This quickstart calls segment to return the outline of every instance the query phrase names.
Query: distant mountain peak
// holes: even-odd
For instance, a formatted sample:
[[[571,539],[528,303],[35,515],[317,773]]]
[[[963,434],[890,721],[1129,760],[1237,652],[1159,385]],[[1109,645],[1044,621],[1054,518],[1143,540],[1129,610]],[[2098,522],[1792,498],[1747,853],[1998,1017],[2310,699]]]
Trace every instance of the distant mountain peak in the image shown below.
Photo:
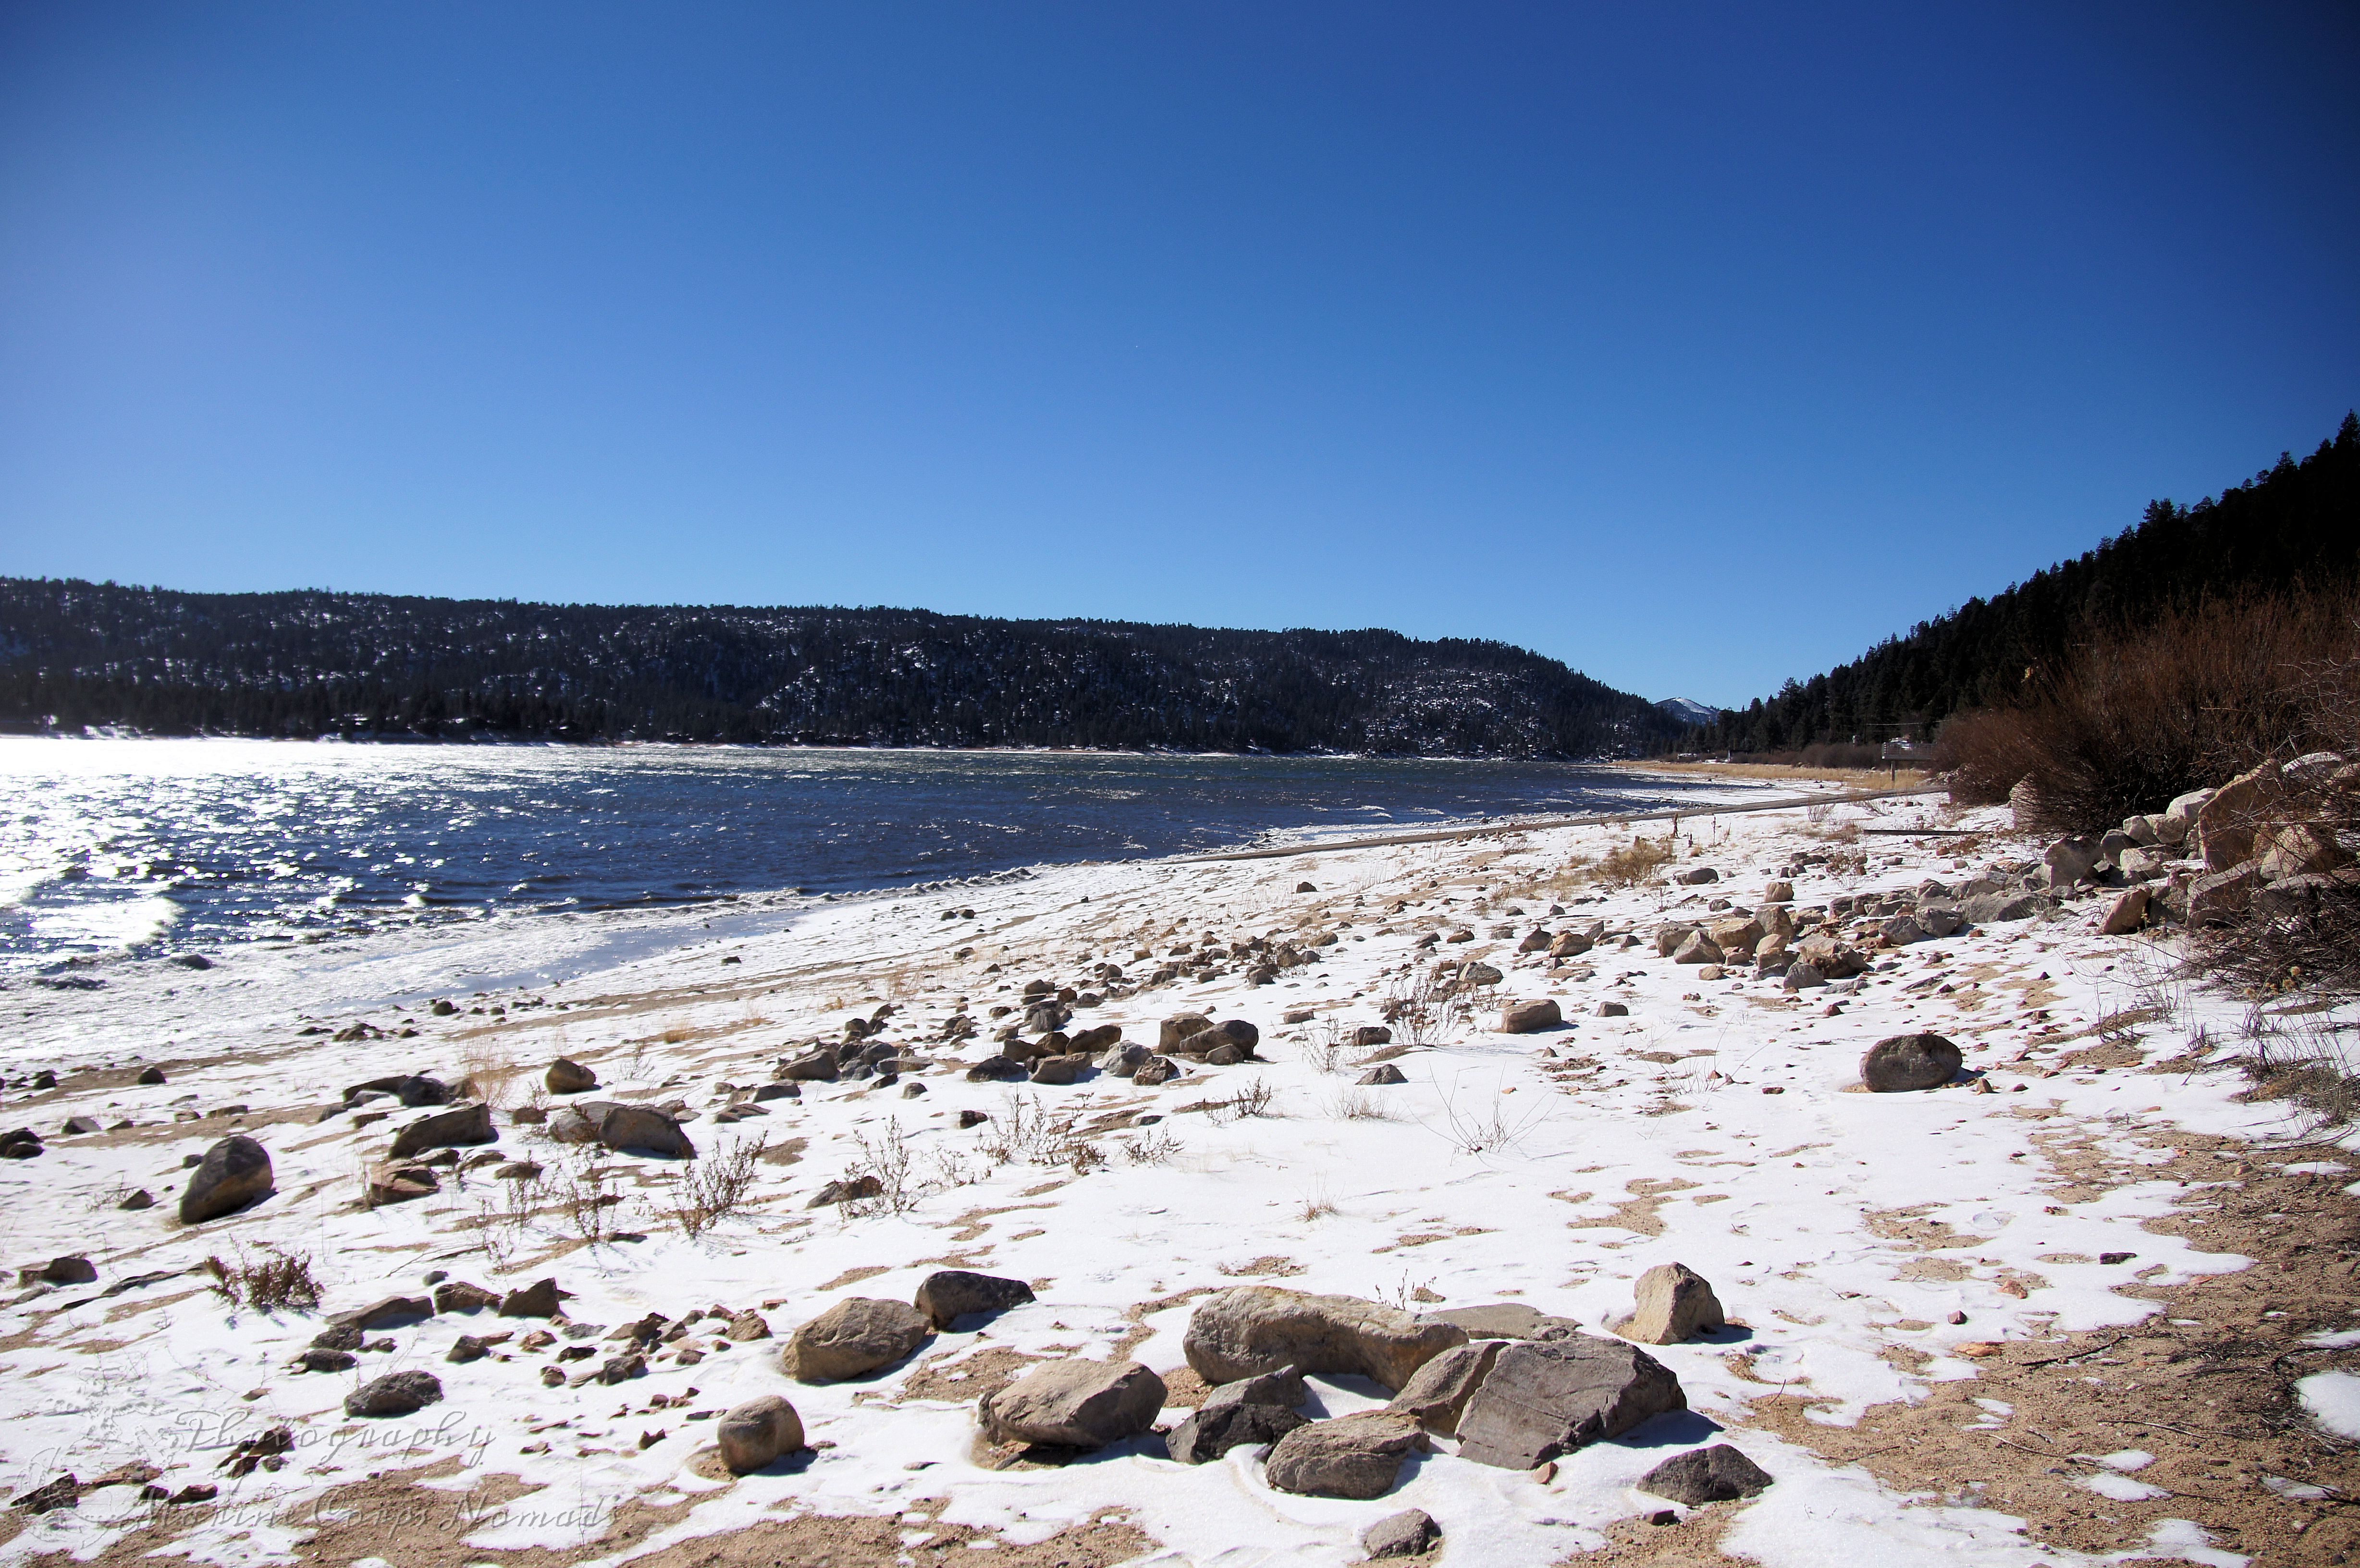
[[[1659,701],[1655,703],[1655,709],[1685,724],[1711,724],[1719,719],[1720,710],[1692,700],[1676,697]]]

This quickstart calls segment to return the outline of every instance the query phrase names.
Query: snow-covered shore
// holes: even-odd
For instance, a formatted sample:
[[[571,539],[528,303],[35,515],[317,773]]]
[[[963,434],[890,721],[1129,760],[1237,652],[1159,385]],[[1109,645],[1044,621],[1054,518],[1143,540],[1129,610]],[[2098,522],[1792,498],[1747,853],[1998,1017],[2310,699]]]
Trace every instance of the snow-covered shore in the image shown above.
[[[1967,1489],[1912,1487],[1802,1439],[1979,1377],[2003,1348],[2161,1321],[2172,1293],[2250,1267],[2169,1226],[2192,1199],[2184,1162],[2291,1134],[2286,1105],[2242,1103],[2225,1044],[2245,1007],[2176,985],[2146,939],[2100,936],[2092,903],[1889,950],[1841,995],[1659,955],[1657,927],[1792,881],[1795,909],[2038,859],[1996,814],[1921,799],[1683,820],[1673,871],[1711,866],[1719,881],[1612,888],[1588,869],[1632,829],[1562,828],[1246,861],[1068,866],[978,887],[821,903],[792,900],[235,953],[207,971],[150,965],[99,992],[12,992],[0,1123],[42,1133],[42,1156],[0,1163],[8,1262],[87,1255],[96,1282],[31,1288],[0,1317],[7,1492],[144,1461],[163,1490],[217,1485],[212,1504],[140,1503],[137,1485],[87,1492],[77,1508],[15,1512],[0,1561],[162,1550],[219,1563],[290,1561],[635,1561],[801,1521],[846,1563],[940,1561],[937,1547],[991,1548],[997,1561],[1348,1563],[1370,1522],[1416,1507],[1443,1527],[1442,1562],[1504,1565],[1732,1555],[1772,1564],[2095,1562]],[[1035,1356],[1136,1357],[1186,1394],[1182,1333],[1204,1292],[1256,1281],[1421,1308],[1515,1301],[1610,1333],[1647,1268],[1677,1259],[1710,1279],[1734,1324],[1712,1338],[1650,1349],[1680,1380],[1689,1407],[1527,1474],[1460,1460],[1442,1438],[1371,1503],[1274,1491],[1250,1447],[1188,1467],[1142,1438],[1067,1465],[1016,1465],[975,1443],[975,1394]],[[1037,1299],[862,1382],[793,1382],[770,1340],[726,1341],[708,1316],[625,1383],[544,1386],[555,1353],[652,1314],[759,1311],[779,1336],[845,1297],[901,1299],[942,1267],[1030,1280]],[[191,1269],[273,1247],[306,1254],[332,1313],[448,1276],[503,1290],[554,1276],[592,1337],[449,1364],[457,1338],[541,1325],[450,1312],[388,1333],[355,1372],[290,1373],[321,1315],[231,1308]],[[1253,1022],[1261,1058],[1144,1088],[1109,1075],[1056,1087],[968,1080],[1033,979],[1102,997],[1074,1018],[1155,1045],[1161,1019],[1188,1012]],[[615,1100],[685,1103],[705,1159],[764,1139],[750,1206],[692,1239],[667,1216],[678,1163],[554,1145],[509,1116],[557,1056],[587,1063]],[[322,1115],[350,1084],[416,1072],[489,1090],[504,1156],[544,1167],[540,1211],[510,1225],[518,1188],[483,1165],[445,1168],[433,1195],[369,1209],[362,1175],[402,1120]],[[1501,970],[1478,1010],[1389,1058],[1405,1083],[1358,1086],[1371,1048],[1335,1046],[1445,956]],[[890,1002],[900,1080],[821,1082],[716,1123],[783,1058]],[[1668,1505],[1631,1485],[1663,1458],[1709,1439],[1735,1443],[1776,1479],[1759,1497],[1646,1527]],[[793,1400],[815,1453],[735,1479],[710,1463],[704,1414],[768,1392]],[[277,1195],[194,1227],[174,1217],[185,1160],[235,1132],[269,1149]],[[2156,1486],[2085,1487],[2144,1555],[2241,1562]],[[1875,1040],[1927,1029],[1957,1041],[1969,1072],[1938,1091],[1865,1094],[1858,1063]],[[1142,986],[1176,947],[1283,939],[1319,956],[1258,985],[1240,961]],[[445,1397],[406,1419],[348,1419],[341,1402],[359,1380],[410,1367],[434,1372]],[[586,1244],[558,1188],[587,1163],[612,1172],[614,1239]],[[906,1158],[901,1204],[806,1207],[825,1182]],[[1314,1378],[1313,1415],[1376,1408],[1387,1390],[1344,1377]],[[240,1441],[284,1425],[295,1443],[279,1468],[221,1469]],[[1605,938],[1578,958],[1519,952],[1524,935],[1598,922]],[[1548,997],[1568,1022],[1538,1034],[1497,1033],[1503,1004]],[[2313,1153],[2322,1202],[2348,1205],[2340,1155]],[[1012,1116],[1064,1120],[1069,1136],[1022,1148]],[[1862,827],[1980,829],[1973,839],[1851,832]],[[2140,1173],[2098,1183],[2066,1171],[2073,1160]],[[114,1130],[60,1136],[72,1116]]]

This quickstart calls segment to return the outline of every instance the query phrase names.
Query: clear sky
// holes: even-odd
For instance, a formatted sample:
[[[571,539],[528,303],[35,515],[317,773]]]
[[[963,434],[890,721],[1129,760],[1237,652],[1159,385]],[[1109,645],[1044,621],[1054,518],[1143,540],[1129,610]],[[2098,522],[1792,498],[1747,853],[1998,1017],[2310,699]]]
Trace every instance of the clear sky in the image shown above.
[[[995,615],[1394,629],[1508,639],[1643,693],[1738,703],[2122,529],[2158,495],[2191,501],[2323,439],[2360,397],[2360,12],[2349,5],[1287,4],[377,4],[59,0],[0,5],[0,571],[217,589],[307,586],[560,600],[891,604]]]

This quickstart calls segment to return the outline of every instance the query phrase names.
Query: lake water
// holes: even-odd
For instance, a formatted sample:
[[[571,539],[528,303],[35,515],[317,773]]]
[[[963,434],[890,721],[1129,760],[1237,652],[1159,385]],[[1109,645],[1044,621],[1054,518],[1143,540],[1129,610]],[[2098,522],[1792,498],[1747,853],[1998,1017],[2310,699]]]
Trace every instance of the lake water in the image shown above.
[[[518,913],[670,903],[792,889],[838,893],[977,877],[1044,863],[1164,856],[1278,838],[1398,831],[1498,815],[1623,810],[1677,800],[1684,787],[1577,765],[1511,762],[853,750],[379,746],[235,741],[60,740],[0,738],[0,967],[17,973],[57,969],[79,955],[175,952],[264,936],[344,933]],[[1726,800],[1725,780],[1699,789]]]

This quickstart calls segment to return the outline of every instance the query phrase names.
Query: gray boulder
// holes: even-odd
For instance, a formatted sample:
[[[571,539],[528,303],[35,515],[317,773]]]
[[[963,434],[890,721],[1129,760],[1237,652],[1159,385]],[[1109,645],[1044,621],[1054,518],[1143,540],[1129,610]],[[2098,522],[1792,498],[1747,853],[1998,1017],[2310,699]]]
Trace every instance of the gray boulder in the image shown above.
[[[1516,1342],[1506,1346],[1459,1419],[1459,1456],[1502,1468],[1526,1469],[1588,1444],[1619,1436],[1656,1414],[1686,1408],[1685,1395],[1675,1374],[1633,1345],[1580,1334],[1562,1342]]]
[[[199,1162],[180,1202],[179,1216],[184,1225],[201,1224],[246,1206],[273,1192],[272,1168],[269,1154],[257,1141],[243,1135],[233,1135],[215,1143]]]
[[[1035,1300],[1034,1292],[1027,1282],[962,1270],[942,1270],[926,1277],[914,1294],[913,1307],[927,1317],[937,1330],[948,1330],[958,1318],[970,1314],[996,1314]]]
[[[1211,1386],[1288,1367],[1308,1373],[1345,1373],[1364,1376],[1389,1389],[1400,1389],[1426,1360],[1469,1337],[1458,1325],[1418,1317],[1354,1297],[1311,1294],[1269,1286],[1244,1286],[1220,1291],[1196,1306],[1183,1339],[1188,1364]]]
[[[1029,1074],[1025,1065],[1005,1054],[996,1054],[980,1061],[970,1067],[966,1075],[968,1082],[1014,1082],[1025,1080]]]
[[[1683,1264],[1673,1262],[1654,1267],[1643,1273],[1635,1287],[1636,1313],[1618,1330],[1626,1338],[1646,1344],[1667,1345],[1684,1342],[1701,1333],[1717,1331],[1725,1326],[1725,1315],[1709,1281]]]
[[[433,1302],[426,1298],[412,1298],[397,1295],[380,1299],[365,1306],[332,1314],[326,1321],[333,1327],[349,1329],[363,1333],[410,1325],[437,1315]]]
[[[1211,1020],[1203,1015],[1185,1013],[1163,1020],[1159,1029],[1158,1051],[1167,1052],[1179,1046],[1182,1041],[1211,1027]]]
[[[1139,1067],[1131,1076],[1135,1085],[1142,1087],[1155,1087],[1171,1081],[1179,1075],[1181,1071],[1178,1065],[1168,1057],[1156,1054]]]
[[[344,1407],[348,1415],[357,1417],[388,1417],[408,1415],[443,1398],[439,1378],[422,1369],[394,1372],[368,1382],[345,1398]]]
[[[1447,1436],[1455,1435],[1462,1410],[1491,1371],[1506,1341],[1493,1339],[1476,1341],[1449,1348],[1420,1367],[1385,1409],[1409,1417],[1428,1432]]]
[[[1710,884],[1719,881],[1719,875],[1716,869],[1710,866],[1699,866],[1676,873],[1671,880],[1678,884],[1690,886]]]
[[[554,1278],[545,1278],[530,1286],[509,1290],[502,1299],[498,1310],[499,1315],[505,1317],[530,1317],[550,1318],[555,1316],[560,1307],[562,1293]]]
[[[978,1405],[978,1418],[988,1437],[995,1443],[1024,1443],[1085,1449],[1100,1447],[1149,1430],[1164,1404],[1167,1389],[1162,1379],[1140,1362],[1109,1363],[1075,1358],[1037,1364],[1013,1382],[985,1397]]]
[[[1360,1499],[1379,1497],[1394,1486],[1404,1456],[1429,1446],[1424,1432],[1412,1418],[1381,1410],[1303,1425],[1281,1436],[1265,1464],[1264,1477],[1273,1487],[1295,1494]]]
[[[2052,888],[2065,887],[2091,876],[2101,859],[2100,842],[2086,835],[2072,835],[2056,840],[2043,853],[2047,885]]]
[[[1986,924],[2034,919],[2054,906],[2038,893],[2025,890],[2012,891],[2004,889],[1970,896],[1960,906],[1961,917],[1972,924]]]
[[[850,1297],[801,1325],[788,1340],[782,1356],[783,1370],[799,1381],[814,1383],[858,1377],[900,1362],[916,1350],[933,1332],[928,1319],[913,1308],[898,1301]]]
[[[1423,1510],[1413,1508],[1388,1517],[1362,1531],[1360,1544],[1370,1561],[1422,1555],[1435,1548],[1442,1540],[1442,1531],[1435,1520]]]
[[[716,1424],[715,1436],[724,1465],[734,1473],[742,1474],[761,1468],[803,1446],[804,1435],[799,1414],[791,1402],[779,1395],[766,1395],[737,1405],[725,1413]]]
[[[696,1150],[674,1117],[661,1111],[640,1105],[616,1105],[599,1122],[598,1139],[606,1148],[617,1150],[640,1150],[667,1158],[695,1159]]]
[[[1392,1062],[1382,1062],[1370,1069],[1356,1080],[1356,1084],[1365,1086],[1377,1086],[1396,1084],[1407,1082],[1406,1076]]]
[[[1873,1046],[1861,1061],[1861,1078],[1869,1090],[1879,1093],[1905,1092],[1936,1088],[1951,1082],[1963,1065],[1962,1054],[1953,1043],[1938,1034],[1920,1033],[1886,1038]]]
[[[1713,1502],[1729,1501],[1756,1495],[1773,1483],[1773,1478],[1737,1448],[1725,1443],[1682,1453],[1653,1468],[1637,1484],[1638,1489],[1692,1507]]]
[[[1220,1385],[1209,1391],[1203,1408],[1228,1403],[1253,1403],[1273,1405],[1292,1410],[1304,1404],[1310,1395],[1303,1377],[1295,1367],[1287,1367]]]
[[[1562,1339],[1579,1333],[1579,1324],[1572,1319],[1546,1314],[1523,1302],[1499,1302],[1440,1310],[1424,1315],[1437,1321],[1456,1324],[1474,1339]]]
[[[441,1110],[406,1125],[397,1131],[389,1154],[390,1160],[400,1160],[436,1148],[480,1145],[497,1141],[490,1105],[479,1102]]]
[[[1290,1407],[1269,1403],[1234,1400],[1218,1404],[1209,1402],[1174,1429],[1166,1437],[1167,1451],[1174,1461],[1196,1465],[1218,1459],[1237,1446],[1271,1444],[1306,1423],[1306,1419]]]

